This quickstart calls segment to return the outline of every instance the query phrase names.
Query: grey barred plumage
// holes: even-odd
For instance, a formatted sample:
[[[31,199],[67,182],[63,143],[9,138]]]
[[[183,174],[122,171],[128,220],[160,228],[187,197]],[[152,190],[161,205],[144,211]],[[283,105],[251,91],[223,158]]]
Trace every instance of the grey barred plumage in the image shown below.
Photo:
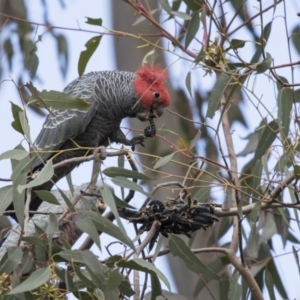
[[[91,107],[87,110],[72,109],[68,110],[54,110],[48,115],[40,132],[33,145],[32,153],[35,155],[32,166],[32,172],[42,169],[47,160],[52,159],[54,164],[73,157],[80,157],[88,154],[94,148],[101,146],[106,146],[111,142],[121,143],[134,148],[136,144],[144,145],[146,136],[138,136],[128,140],[120,128],[121,120],[127,117],[136,118],[143,121],[162,116],[165,107],[169,105],[170,101],[168,92],[164,85],[166,77],[164,70],[157,68],[149,68],[143,67],[134,73],[122,71],[108,71],[92,72],[76,79],[66,86],[64,92],[85,100],[91,103]],[[36,190],[50,190],[55,183],[74,169],[80,163],[69,163],[55,170],[52,180],[34,188]],[[30,210],[36,210],[42,201],[33,193],[30,205]],[[6,210],[13,210],[12,203]],[[11,216],[15,218],[14,212]]]

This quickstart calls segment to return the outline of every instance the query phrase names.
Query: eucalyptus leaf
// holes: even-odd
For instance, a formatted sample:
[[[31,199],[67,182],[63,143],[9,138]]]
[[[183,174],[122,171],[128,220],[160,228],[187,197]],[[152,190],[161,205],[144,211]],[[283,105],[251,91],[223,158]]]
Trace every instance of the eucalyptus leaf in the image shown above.
[[[157,169],[163,166],[172,160],[172,159],[176,152],[174,152],[170,154],[157,160],[154,166],[152,167],[155,169]]]
[[[52,160],[48,160],[46,164],[38,174],[36,178],[28,183],[23,185],[19,185],[17,189],[18,189],[19,192],[21,192],[25,189],[38,186],[50,180],[54,174],[54,170]]]
[[[87,64],[95,51],[99,45],[102,38],[102,34],[98,36],[93,37],[89,40],[88,40],[86,44],[85,43],[86,50],[82,51],[79,58],[78,65],[78,73],[80,78],[83,74],[87,65]]]
[[[35,271],[31,274],[30,274],[28,278],[19,285],[13,288],[8,294],[8,295],[12,295],[22,293],[24,292],[33,290],[37,288],[48,281],[50,279],[51,273],[50,266],[47,267],[43,268],[42,268]]]

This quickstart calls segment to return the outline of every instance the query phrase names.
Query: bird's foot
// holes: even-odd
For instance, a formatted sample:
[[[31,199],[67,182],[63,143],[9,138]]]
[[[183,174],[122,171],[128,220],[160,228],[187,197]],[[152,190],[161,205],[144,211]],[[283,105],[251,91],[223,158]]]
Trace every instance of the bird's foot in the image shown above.
[[[98,147],[95,151],[94,149],[93,155],[95,156],[95,160],[97,161],[106,159],[107,155],[107,152],[105,147],[103,146]]]
[[[140,145],[144,147],[145,145],[146,139],[147,141],[147,137],[143,135],[139,135],[135,137],[130,140],[130,143],[132,151],[135,151],[135,145]]]

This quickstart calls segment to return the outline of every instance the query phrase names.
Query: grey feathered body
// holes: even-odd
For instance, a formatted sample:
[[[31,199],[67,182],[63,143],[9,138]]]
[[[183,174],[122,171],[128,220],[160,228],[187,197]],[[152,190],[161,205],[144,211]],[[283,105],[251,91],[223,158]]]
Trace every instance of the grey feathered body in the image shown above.
[[[120,128],[120,124],[123,118],[128,117],[135,117],[138,112],[142,109],[139,102],[139,97],[135,92],[133,86],[133,81],[136,77],[135,73],[118,71],[102,71],[89,73],[71,82],[63,91],[67,93],[79,98],[85,99],[92,104],[88,110],[79,110],[75,109],[67,110],[52,110],[52,114],[48,115],[41,131],[34,143],[34,152],[38,154],[34,160],[32,167],[33,172],[42,168],[47,160],[53,157],[53,164],[75,157],[79,157],[87,155],[90,151],[78,148],[75,144],[85,148],[94,148],[100,146],[107,146],[109,142],[113,142],[122,143],[126,145],[134,145],[134,141],[126,138]],[[80,164],[73,162],[56,169],[52,180],[34,189],[39,190],[50,190],[56,182],[71,172],[74,168]],[[30,205],[30,210],[37,210],[42,201],[35,195],[33,190],[33,193]],[[8,210],[13,210],[13,203],[7,209]],[[13,212],[10,216],[17,218]]]

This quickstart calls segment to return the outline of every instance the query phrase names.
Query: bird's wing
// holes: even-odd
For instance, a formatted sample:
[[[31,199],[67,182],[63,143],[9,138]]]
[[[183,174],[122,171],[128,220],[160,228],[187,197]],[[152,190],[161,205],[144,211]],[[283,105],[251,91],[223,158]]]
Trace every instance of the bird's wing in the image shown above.
[[[98,73],[90,73],[71,82],[63,91],[76,97],[85,99],[93,105],[87,110],[72,109],[66,110],[56,110],[52,109],[52,114],[48,115],[39,134],[36,139],[33,145],[33,151],[39,151],[33,162],[32,169],[36,168],[52,156],[54,151],[58,150],[62,145],[65,142],[69,139],[73,139],[78,135],[84,131],[96,112],[95,107],[96,103],[92,97],[92,93],[95,81],[99,75]]]

